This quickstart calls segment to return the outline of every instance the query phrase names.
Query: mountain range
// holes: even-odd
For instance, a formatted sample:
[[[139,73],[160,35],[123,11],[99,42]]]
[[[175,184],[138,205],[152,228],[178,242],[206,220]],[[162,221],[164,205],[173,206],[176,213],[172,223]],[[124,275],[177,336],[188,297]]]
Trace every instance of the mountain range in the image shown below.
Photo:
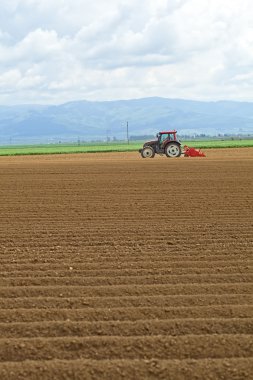
[[[32,105],[0,106],[0,142],[13,141],[23,141],[34,139],[39,141],[68,140],[74,140],[78,138],[85,140],[113,138],[120,139],[126,138],[126,126],[128,121],[129,136],[152,135],[162,130],[176,129],[180,135],[187,135],[202,134],[214,136],[221,134],[253,134],[253,103],[247,102],[225,101],[209,102],[152,97],[140,99],[111,101],[74,101],[59,105]]]

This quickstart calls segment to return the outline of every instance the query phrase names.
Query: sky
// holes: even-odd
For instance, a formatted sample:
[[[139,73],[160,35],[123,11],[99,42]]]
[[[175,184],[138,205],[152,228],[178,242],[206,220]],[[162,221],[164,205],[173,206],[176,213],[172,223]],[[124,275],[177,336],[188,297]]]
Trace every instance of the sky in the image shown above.
[[[156,96],[170,98],[205,100],[228,100],[253,101],[253,13],[252,0],[79,0],[1,0],[0,7],[0,104],[5,105],[36,103],[37,104],[58,104],[79,99],[94,100],[109,100],[139,98]]]

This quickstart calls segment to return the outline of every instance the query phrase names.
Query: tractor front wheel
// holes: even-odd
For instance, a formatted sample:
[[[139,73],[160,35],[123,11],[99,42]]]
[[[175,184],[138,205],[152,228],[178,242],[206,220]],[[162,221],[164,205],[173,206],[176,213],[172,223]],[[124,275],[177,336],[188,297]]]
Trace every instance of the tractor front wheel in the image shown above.
[[[181,153],[181,148],[179,144],[171,142],[172,143],[167,144],[165,148],[165,153],[167,157],[173,157],[171,158],[180,157]]]
[[[153,158],[155,155],[154,149],[150,146],[146,146],[148,147],[144,147],[142,150],[141,154],[142,158]]]

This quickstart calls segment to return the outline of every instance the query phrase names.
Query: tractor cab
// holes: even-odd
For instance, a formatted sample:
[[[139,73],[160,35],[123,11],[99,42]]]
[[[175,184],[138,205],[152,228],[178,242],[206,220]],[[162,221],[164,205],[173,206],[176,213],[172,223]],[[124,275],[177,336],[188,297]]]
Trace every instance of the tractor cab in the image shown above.
[[[163,148],[168,142],[173,141],[178,141],[176,134],[176,131],[168,131],[164,132],[161,132],[157,133],[156,138],[157,136],[158,147],[163,150],[165,148]]]

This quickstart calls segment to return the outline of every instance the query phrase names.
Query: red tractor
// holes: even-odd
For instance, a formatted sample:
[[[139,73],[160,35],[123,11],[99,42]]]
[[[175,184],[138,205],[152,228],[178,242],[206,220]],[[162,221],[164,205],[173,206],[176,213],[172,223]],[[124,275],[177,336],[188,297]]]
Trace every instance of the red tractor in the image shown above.
[[[156,135],[157,139],[155,140],[145,142],[142,149],[138,150],[143,158],[153,158],[157,154],[161,155],[166,154],[167,157],[180,157],[181,153],[186,157],[206,157],[204,153],[199,149],[191,148],[185,145],[183,151],[181,147],[181,143],[177,137],[177,131],[173,130],[175,131],[170,131],[160,132]]]
[[[166,154],[167,157],[180,157],[180,156],[182,152],[181,147],[181,143],[178,139],[176,133],[178,132],[174,130],[175,131],[170,131],[160,132],[156,135],[157,139],[155,140],[145,142],[142,149],[138,150],[143,158],[152,158],[156,155],[154,154],[159,154],[161,155]]]

